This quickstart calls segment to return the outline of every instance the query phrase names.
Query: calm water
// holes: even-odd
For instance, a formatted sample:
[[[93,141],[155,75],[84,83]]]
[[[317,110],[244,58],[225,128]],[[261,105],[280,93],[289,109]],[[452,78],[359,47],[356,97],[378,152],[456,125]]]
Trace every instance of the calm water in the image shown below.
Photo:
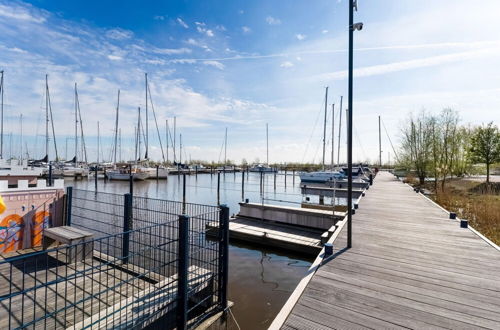
[[[311,264],[312,258],[289,253],[285,251],[262,248],[237,242],[230,242],[229,287],[229,299],[235,303],[232,309],[234,316],[242,329],[264,329],[268,327]],[[285,187],[285,175],[276,175],[276,190],[274,190],[274,174],[266,174],[265,179],[264,195],[266,203],[298,206],[302,198],[300,194],[299,177],[295,177],[295,185],[291,175],[287,175]],[[172,176],[167,180],[157,180],[139,181],[134,183],[134,194],[148,197],[180,201],[182,197],[182,176]],[[199,174],[186,176],[186,198],[188,202],[215,205],[217,201],[217,175]],[[227,173],[220,176],[221,184],[220,202],[229,206],[231,214],[238,213],[241,200],[241,189],[242,173]],[[245,197],[252,202],[261,202],[261,195],[259,189],[260,173],[245,173]],[[126,193],[129,189],[128,182],[98,180],[98,190],[116,193]],[[66,183],[80,189],[94,190],[94,180],[69,181]]]

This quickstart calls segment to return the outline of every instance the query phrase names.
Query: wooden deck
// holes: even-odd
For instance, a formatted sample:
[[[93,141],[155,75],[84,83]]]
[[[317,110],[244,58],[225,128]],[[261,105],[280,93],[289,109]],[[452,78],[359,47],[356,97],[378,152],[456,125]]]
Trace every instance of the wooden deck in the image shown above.
[[[421,195],[416,193],[408,186],[396,180],[391,174],[382,172],[378,175],[374,184],[361,201],[360,206],[353,218],[353,248],[346,250],[346,226],[335,241],[335,255],[309,274],[310,278],[302,292],[292,294],[299,300],[287,303],[271,327],[286,329],[374,329],[401,328],[426,329],[433,328],[466,329],[477,328],[500,329],[500,251],[469,229],[460,228],[459,223],[449,219],[448,214]]]

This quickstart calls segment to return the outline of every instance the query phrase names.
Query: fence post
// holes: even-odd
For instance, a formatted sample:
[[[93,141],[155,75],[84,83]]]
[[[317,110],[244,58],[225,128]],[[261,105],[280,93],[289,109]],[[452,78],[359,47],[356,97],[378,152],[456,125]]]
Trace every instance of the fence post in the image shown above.
[[[122,253],[122,259],[124,264],[128,263],[130,237],[129,231],[132,229],[132,195],[129,193],[124,194],[124,206],[123,229]]]
[[[183,173],[183,191],[182,208],[182,214],[185,214],[186,206],[186,175],[187,174]]]
[[[188,278],[189,256],[189,217],[185,215],[180,215],[178,221],[179,225],[178,238],[179,239],[178,246],[178,291],[177,296],[178,300],[177,305],[177,329],[187,329],[187,323],[188,319],[187,315],[188,311]]]
[[[228,267],[229,257],[228,253],[229,249],[229,208],[224,204],[220,206],[219,221],[219,239],[220,237],[219,246],[219,283],[218,287],[219,291],[218,293],[219,303],[224,311],[227,307],[227,298],[228,276]]]
[[[71,224],[71,220],[72,202],[72,194],[73,186],[72,188],[71,186],[66,188],[66,226],[70,226]]]
[[[218,170],[217,175],[217,205],[220,205],[220,173]]]

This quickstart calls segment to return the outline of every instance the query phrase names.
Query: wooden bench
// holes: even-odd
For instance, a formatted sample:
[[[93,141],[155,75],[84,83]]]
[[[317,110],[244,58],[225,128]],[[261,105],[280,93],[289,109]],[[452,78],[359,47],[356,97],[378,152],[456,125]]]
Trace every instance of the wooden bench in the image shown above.
[[[43,246],[44,250],[50,247],[55,242],[61,243],[69,246],[60,252],[60,258],[64,259],[66,263],[72,263],[82,261],[93,257],[93,234],[83,230],[68,226],[61,226],[44,229],[43,233]]]

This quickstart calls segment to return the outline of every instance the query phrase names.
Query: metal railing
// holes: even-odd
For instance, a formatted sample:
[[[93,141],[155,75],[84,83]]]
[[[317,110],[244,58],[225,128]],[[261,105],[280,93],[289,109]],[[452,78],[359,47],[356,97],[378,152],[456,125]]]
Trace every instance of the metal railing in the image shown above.
[[[103,327],[140,328],[151,326],[167,329],[193,328],[211,315],[227,308],[228,252],[228,232],[229,210],[226,206],[217,207],[204,205],[188,204],[137,197],[79,190],[68,188],[66,206],[66,225],[92,233],[93,237],[79,242],[4,259],[0,259],[0,276],[4,282],[0,287],[0,328],[99,328]],[[208,239],[206,235],[207,226],[215,223],[220,228],[217,239]],[[187,214],[177,213],[184,208]]]

